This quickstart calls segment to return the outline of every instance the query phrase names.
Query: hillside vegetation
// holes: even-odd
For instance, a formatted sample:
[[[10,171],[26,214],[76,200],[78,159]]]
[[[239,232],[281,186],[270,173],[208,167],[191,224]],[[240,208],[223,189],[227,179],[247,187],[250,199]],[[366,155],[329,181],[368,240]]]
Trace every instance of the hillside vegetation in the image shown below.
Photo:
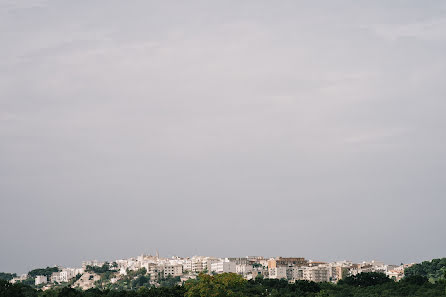
[[[434,259],[431,261],[425,261],[421,263],[416,264],[404,270],[405,276],[413,276],[417,275],[427,277],[431,281],[435,281],[440,279],[445,278],[446,270],[446,258],[442,258],[440,259]]]
[[[446,282],[443,278],[433,283],[424,276],[416,275],[408,276],[399,282],[395,282],[384,275],[379,273],[365,273],[348,277],[337,284],[325,283],[317,283],[306,281],[298,281],[291,285],[285,280],[265,279],[259,278],[255,280],[247,281],[237,274],[226,273],[213,276],[201,274],[198,279],[187,281],[183,286],[163,287],[141,287],[137,290],[106,290],[92,289],[82,291],[67,287],[40,291],[24,284],[13,284],[0,279],[0,297],[146,297],[165,296],[178,297],[182,296],[189,297],[205,297],[209,296],[222,297],[226,296],[243,297],[257,296],[288,297],[294,296],[311,297],[397,297],[401,296],[410,297],[426,296],[433,297],[446,296]]]

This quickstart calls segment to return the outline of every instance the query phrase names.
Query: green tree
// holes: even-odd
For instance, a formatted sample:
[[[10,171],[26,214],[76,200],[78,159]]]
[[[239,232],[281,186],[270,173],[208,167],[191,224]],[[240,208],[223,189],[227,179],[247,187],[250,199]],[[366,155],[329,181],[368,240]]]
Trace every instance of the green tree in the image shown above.
[[[0,279],[8,281],[18,276],[17,275],[16,273],[8,273],[0,272]]]
[[[61,270],[57,267],[47,267],[45,268],[40,268],[34,269],[28,272],[28,276],[32,278],[34,278],[39,275],[41,275],[49,277],[53,274],[52,273],[60,271]]]
[[[185,283],[186,291],[185,297],[203,297],[212,296],[216,297],[237,296],[243,296],[243,289],[246,283],[242,276],[236,274],[230,273],[224,273],[217,275],[213,276],[204,274],[200,274],[196,280],[190,280]]]
[[[386,274],[375,272],[371,272],[369,273],[360,273],[356,275],[347,277],[346,278],[339,281],[339,284],[346,284],[351,286],[362,287],[363,287],[373,286],[394,281],[389,278],[385,275]]]
[[[439,259],[434,259],[430,261],[424,261],[421,263],[412,265],[412,266],[405,269],[405,276],[410,277],[408,276],[419,275],[427,277],[431,281],[435,281],[441,279],[446,271],[446,258]]]

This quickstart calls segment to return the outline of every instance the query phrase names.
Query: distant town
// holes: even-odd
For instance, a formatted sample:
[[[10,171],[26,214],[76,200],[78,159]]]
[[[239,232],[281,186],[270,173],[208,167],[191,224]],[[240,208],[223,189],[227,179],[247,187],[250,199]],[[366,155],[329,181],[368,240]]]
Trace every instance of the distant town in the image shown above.
[[[121,259],[108,262],[95,261],[83,261],[81,267],[76,268],[60,267],[51,267],[35,269],[26,274],[18,276],[14,275],[10,281],[12,283],[22,282],[40,289],[45,290],[63,285],[84,290],[92,288],[107,289],[132,289],[138,286],[160,286],[167,282],[173,285],[181,285],[188,280],[197,278],[201,273],[213,275],[225,273],[231,273],[238,274],[248,281],[259,278],[287,280],[290,284],[300,280],[316,282],[330,282],[335,283],[346,277],[369,272],[379,272],[396,281],[401,280],[404,276],[404,270],[414,264],[394,265],[378,261],[372,261],[357,263],[349,261],[327,262],[308,260],[302,257],[282,257],[266,258],[259,256],[251,256],[236,258],[219,258],[203,256],[165,258],[158,255],[143,255],[126,259]]]

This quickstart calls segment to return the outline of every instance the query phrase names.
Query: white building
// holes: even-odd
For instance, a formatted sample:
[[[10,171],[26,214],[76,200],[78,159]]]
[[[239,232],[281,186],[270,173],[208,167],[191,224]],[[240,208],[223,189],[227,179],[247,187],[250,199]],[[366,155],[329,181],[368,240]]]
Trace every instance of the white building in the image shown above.
[[[295,266],[293,267],[289,267],[287,270],[287,278],[290,280],[304,280],[303,271],[305,268],[306,267]]]
[[[193,258],[192,261],[191,267],[191,271],[196,272],[203,272],[206,268],[207,270],[207,264],[204,260],[203,262],[204,259],[200,258]]]
[[[14,279],[10,280],[10,284],[11,283],[15,284],[14,283],[26,280],[28,277],[28,275],[26,274],[22,274],[21,276],[13,278]]]
[[[57,282],[67,282],[73,278],[75,277],[75,269],[67,268],[59,272],[59,281]]]
[[[214,263],[216,263],[222,260],[215,258],[210,258],[210,257],[205,260],[206,265],[206,269],[209,274],[212,270],[211,269],[211,265]]]
[[[123,267],[121,267],[119,271],[119,274],[122,275],[126,276],[127,274],[127,270]]]
[[[226,260],[222,260],[211,264],[211,272],[222,273],[236,273],[236,264],[235,262],[231,262]]]
[[[195,256],[190,259],[186,259],[182,262],[183,270],[183,271],[196,272],[202,272],[207,269],[208,269],[207,264],[207,260],[206,262],[205,257],[195,257]]]
[[[85,268],[87,266],[95,266],[102,267],[105,263],[106,262],[96,261],[98,260],[95,260],[91,261],[83,261],[82,263],[82,267]]]
[[[187,271],[191,272],[192,270],[192,260],[188,259],[185,259],[182,264],[183,268],[183,271]]]
[[[242,275],[244,275],[251,274],[253,270],[253,266],[248,264],[237,264],[236,267],[236,273]]]
[[[60,276],[60,272],[53,272],[50,278],[50,281],[53,283],[57,282],[58,283],[62,282],[61,281]]]
[[[35,281],[35,285],[37,286],[41,284],[46,284],[48,281],[47,276],[42,275],[38,275],[37,277],[36,275]]]
[[[303,267],[303,279],[305,280],[317,282],[326,282],[330,281],[330,272],[331,268],[327,266],[323,265],[319,265],[321,266],[309,267]]]

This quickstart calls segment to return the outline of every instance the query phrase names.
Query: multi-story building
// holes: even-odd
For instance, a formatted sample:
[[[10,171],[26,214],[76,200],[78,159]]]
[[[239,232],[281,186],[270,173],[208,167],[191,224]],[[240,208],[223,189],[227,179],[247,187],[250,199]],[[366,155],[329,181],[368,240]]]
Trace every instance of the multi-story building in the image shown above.
[[[194,258],[196,259],[192,259],[192,271],[197,272],[202,272],[207,268],[207,264],[203,263],[203,259],[199,258]]]
[[[274,279],[287,279],[287,268],[289,267],[283,266],[276,266],[278,267],[270,268],[268,270],[269,274],[269,278]]]
[[[220,273],[236,273],[236,264],[235,262],[231,262],[226,259],[227,260],[223,260],[211,264],[211,272]]]
[[[187,271],[191,272],[192,270],[192,260],[190,259],[185,259],[182,264],[183,268],[183,271]]]
[[[48,280],[47,276],[43,275],[38,275],[37,277],[36,275],[35,281],[35,285],[37,286],[41,284],[45,284],[49,281]]]
[[[251,264],[236,264],[236,273],[242,275],[246,275],[252,273],[253,269],[253,265]]]
[[[177,276],[181,276],[183,273],[183,266],[178,264],[179,265],[166,265],[163,267],[164,277],[166,277],[169,275],[176,277]]]
[[[210,273],[211,271],[211,265],[214,263],[216,263],[220,261],[220,259],[209,257],[208,257],[203,260],[203,267],[205,264],[207,272]]]
[[[210,272],[212,263],[215,263],[220,261],[220,259],[209,257],[195,257],[195,256],[191,258],[187,258],[181,261],[177,261],[183,266],[183,271],[195,272],[197,273],[202,272],[206,272],[204,271]]]
[[[67,268],[68,269],[63,269],[63,270],[59,272],[59,282],[67,282],[73,278],[75,277],[75,269]]]
[[[196,272],[202,272],[206,270],[208,270],[208,258],[206,257],[197,257],[193,256],[195,257],[184,259],[186,260],[182,261],[183,271]]]
[[[60,273],[61,272],[53,272],[50,278],[51,283],[57,283],[55,282],[59,283],[61,282]]]
[[[317,282],[326,282],[330,281],[329,274],[330,267],[323,265],[325,266],[319,265],[321,266],[309,267],[303,267],[303,279],[305,280]]]
[[[304,278],[303,271],[306,267],[295,266],[293,267],[289,267],[289,269],[287,271],[287,275],[288,279],[295,280],[303,280]]]
[[[350,270],[348,267],[338,266],[333,266],[333,267],[335,270],[335,272],[333,276],[332,277],[331,281],[336,282],[350,275]]]
[[[274,268],[278,266],[287,266],[285,267],[292,266],[306,266],[308,265],[308,261],[303,258],[288,258],[279,257],[275,258],[272,258],[268,260],[268,268]]]
[[[251,260],[246,257],[244,258],[229,258],[227,259],[231,262],[234,262],[239,265],[242,264],[246,265],[251,264],[252,264],[256,261]]]

